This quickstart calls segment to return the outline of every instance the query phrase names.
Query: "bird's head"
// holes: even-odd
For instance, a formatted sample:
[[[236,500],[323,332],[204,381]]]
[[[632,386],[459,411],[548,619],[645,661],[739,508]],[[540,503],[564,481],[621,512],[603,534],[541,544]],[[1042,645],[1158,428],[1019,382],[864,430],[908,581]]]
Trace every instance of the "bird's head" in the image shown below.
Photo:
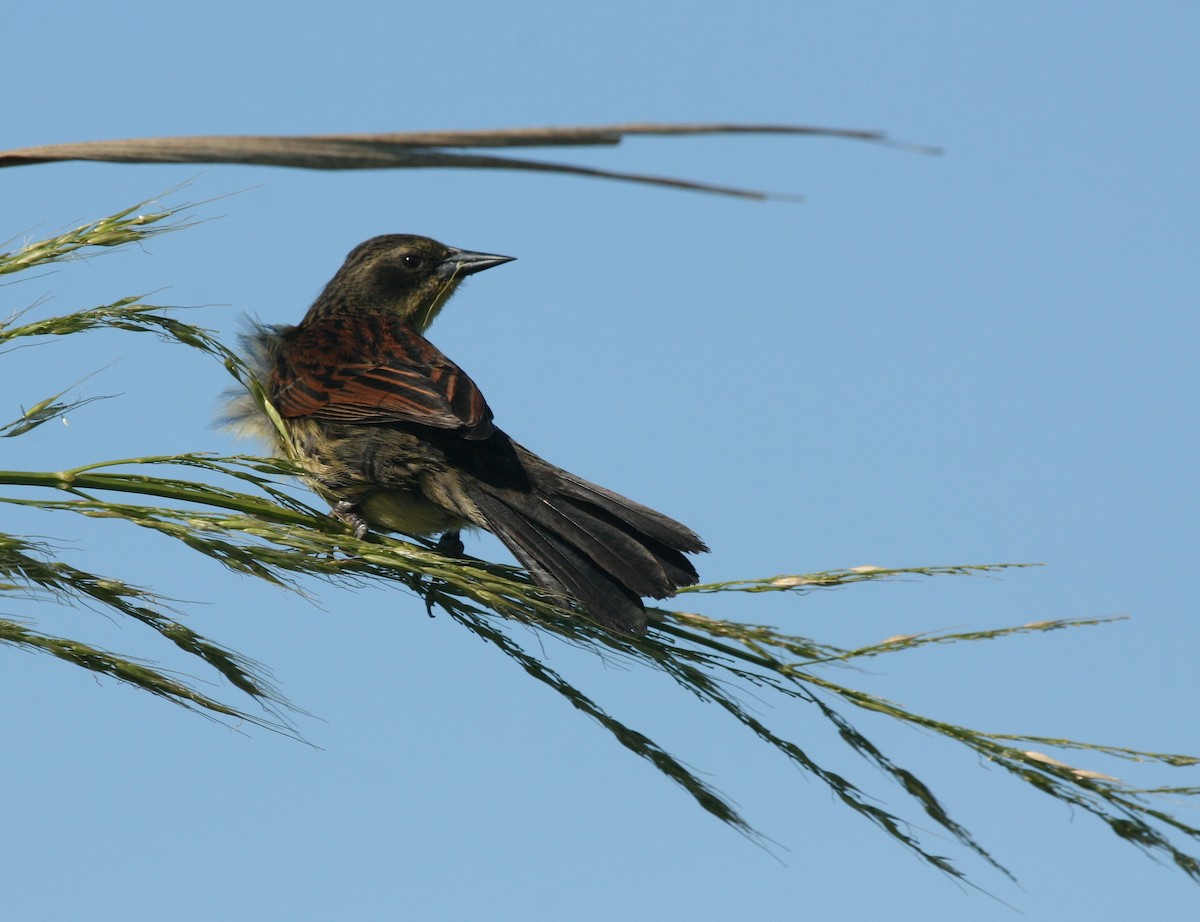
[[[372,238],[355,247],[312,307],[310,317],[334,312],[383,311],[393,313],[419,333],[423,333],[462,280],[469,275],[511,261],[514,257],[468,251],[448,246],[427,237],[393,234]]]

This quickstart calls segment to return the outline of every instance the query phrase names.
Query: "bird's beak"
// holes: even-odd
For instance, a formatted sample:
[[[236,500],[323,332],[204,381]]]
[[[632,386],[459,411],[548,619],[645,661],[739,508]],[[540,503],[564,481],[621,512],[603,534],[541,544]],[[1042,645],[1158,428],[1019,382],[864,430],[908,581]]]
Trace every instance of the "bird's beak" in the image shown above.
[[[470,275],[514,260],[514,257],[452,249],[450,255],[446,257],[438,267],[438,274],[446,277]]]

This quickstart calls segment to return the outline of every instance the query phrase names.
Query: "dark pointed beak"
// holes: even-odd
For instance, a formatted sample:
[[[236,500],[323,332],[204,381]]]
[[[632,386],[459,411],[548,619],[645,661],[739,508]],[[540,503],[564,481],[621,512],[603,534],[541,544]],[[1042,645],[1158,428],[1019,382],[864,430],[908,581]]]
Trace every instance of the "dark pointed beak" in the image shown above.
[[[438,273],[445,277],[470,275],[514,260],[514,257],[467,251],[454,248],[438,267]]]

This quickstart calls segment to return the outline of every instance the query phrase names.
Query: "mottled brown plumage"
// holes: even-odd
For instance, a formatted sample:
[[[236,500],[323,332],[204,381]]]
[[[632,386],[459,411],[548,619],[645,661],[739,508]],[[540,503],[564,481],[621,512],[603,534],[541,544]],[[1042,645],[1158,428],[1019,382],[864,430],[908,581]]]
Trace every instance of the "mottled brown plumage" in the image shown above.
[[[363,534],[368,527],[424,535],[474,526],[494,532],[542,585],[582,604],[595,620],[615,630],[639,633],[645,630],[644,596],[663,598],[698,579],[685,553],[706,551],[703,542],[685,526],[655,511],[552,466],[494,427],[492,412],[476,384],[422,335],[464,276],[507,262],[511,258],[458,250],[421,236],[391,235],[371,239],[353,250],[298,326],[258,327],[245,339],[258,374],[287,429],[289,444],[279,447],[304,463],[310,484],[333,505],[333,513]],[[231,407],[230,419],[236,426],[273,437],[275,433],[252,400],[241,396]]]

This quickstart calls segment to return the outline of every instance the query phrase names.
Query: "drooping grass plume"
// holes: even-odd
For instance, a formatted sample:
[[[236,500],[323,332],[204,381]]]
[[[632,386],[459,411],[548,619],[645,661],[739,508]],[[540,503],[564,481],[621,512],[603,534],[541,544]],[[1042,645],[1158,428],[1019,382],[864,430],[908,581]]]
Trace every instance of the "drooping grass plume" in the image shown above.
[[[58,471],[0,471],[0,504],[107,520],[115,531],[132,526],[181,544],[230,571],[229,579],[260,579],[305,595],[320,594],[323,582],[343,586],[388,585],[412,597],[412,612],[440,610],[608,731],[615,741],[676,782],[707,812],[751,837],[755,828],[713,784],[548,664],[538,645],[550,637],[634,668],[658,671],[745,731],[746,746],[761,744],[825,786],[839,801],[931,865],[957,878],[964,874],[910,815],[1002,872],[1002,866],[924,781],[860,730],[851,718],[857,711],[885,717],[956,743],[1054,799],[1092,815],[1118,837],[1200,879],[1200,864],[1190,851],[1200,831],[1167,811],[1163,799],[1200,795],[1200,786],[1133,787],[1102,770],[1106,760],[1137,761],[1170,768],[1194,768],[1198,758],[1053,738],[994,733],[942,721],[849,685],[847,665],[927,647],[947,656],[952,645],[1101,625],[1112,618],[1059,619],[985,630],[904,634],[852,648],[720,617],[722,604],[741,595],[784,592],[800,606],[806,593],[868,582],[1008,572],[1021,564],[891,568],[867,567],[694,586],[676,601],[704,607],[708,613],[652,607],[646,636],[620,635],[602,628],[535,584],[518,568],[440,554],[431,544],[371,534],[361,539],[290,491],[288,477],[296,469],[286,460],[181,452],[92,463]],[[287,729],[283,700],[260,667],[186,625],[173,604],[123,580],[73,567],[50,542],[0,532],[0,643],[53,656],[207,714]],[[261,401],[264,395],[238,356],[214,334],[135,298],[118,297],[94,308],[55,317],[17,317],[0,328],[0,361],[6,344],[112,329],[153,334],[212,356]],[[130,656],[36,630],[39,608],[58,603],[133,623],[198,663],[222,685],[220,692],[201,692],[194,681]],[[0,273],[47,264],[95,246],[135,243],[171,227],[178,210],[157,206],[150,220],[138,216],[141,206],[0,256]],[[797,710],[821,719],[850,751],[895,787],[891,803],[881,802],[855,781],[816,760],[795,731]],[[0,435],[36,439],[39,424],[87,402],[67,400],[63,391],[24,410],[11,406],[0,418],[13,418]],[[1097,767],[1069,762],[1065,754],[1096,761]]]

